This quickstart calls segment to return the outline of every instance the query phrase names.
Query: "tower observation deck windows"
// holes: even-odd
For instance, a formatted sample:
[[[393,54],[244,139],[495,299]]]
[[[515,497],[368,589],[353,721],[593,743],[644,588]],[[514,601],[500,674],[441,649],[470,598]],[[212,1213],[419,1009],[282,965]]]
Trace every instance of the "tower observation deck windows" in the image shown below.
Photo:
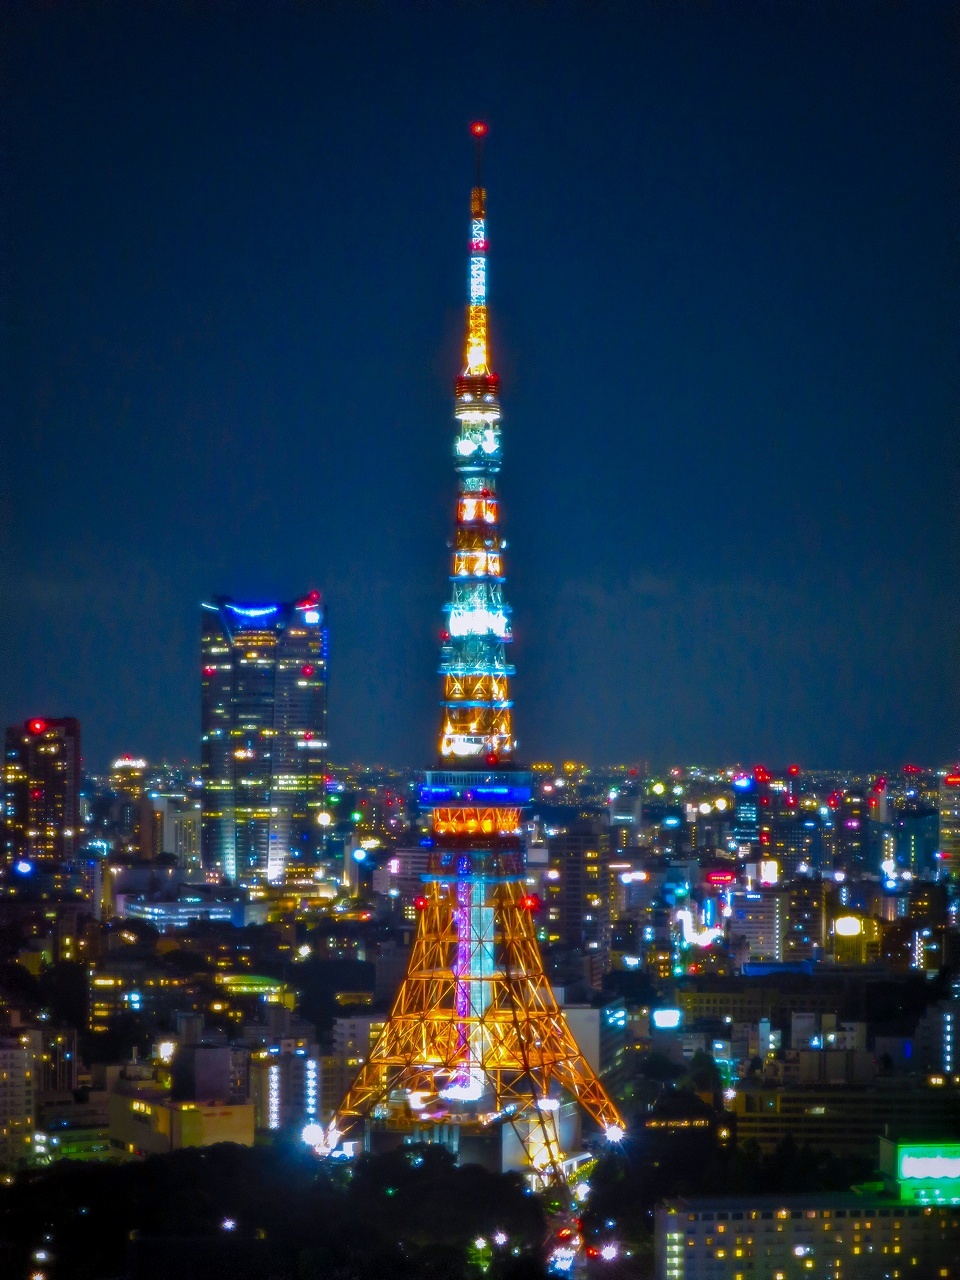
[[[461,496],[458,503],[457,522],[469,524],[479,522],[492,525],[497,523],[499,503],[497,499],[488,497]]]

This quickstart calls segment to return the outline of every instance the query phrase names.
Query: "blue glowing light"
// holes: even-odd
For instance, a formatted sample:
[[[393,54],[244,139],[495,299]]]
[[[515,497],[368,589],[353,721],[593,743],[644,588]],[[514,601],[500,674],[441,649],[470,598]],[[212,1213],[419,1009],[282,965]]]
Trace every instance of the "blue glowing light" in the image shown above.
[[[304,621],[308,624],[317,624],[320,620],[320,613],[316,610],[309,610],[304,613]]]
[[[32,873],[33,869],[32,863],[26,860],[19,860],[15,865],[14,869],[19,874],[24,875],[28,875]]]
[[[277,605],[257,607],[243,606],[237,606],[230,603],[225,606],[232,612],[240,616],[247,617],[265,617],[277,613],[279,608]]]
[[[353,857],[356,862],[363,862],[366,858],[366,851],[362,848],[358,848],[353,851]]]
[[[750,788],[752,784],[752,779],[746,775],[739,775],[733,779],[733,786],[738,789],[744,790]]]
[[[426,784],[420,787],[420,802],[426,806],[448,804],[464,799],[481,804],[529,804],[533,790],[528,786],[512,786],[476,785],[470,787],[465,797],[463,789],[450,786],[434,786]]]

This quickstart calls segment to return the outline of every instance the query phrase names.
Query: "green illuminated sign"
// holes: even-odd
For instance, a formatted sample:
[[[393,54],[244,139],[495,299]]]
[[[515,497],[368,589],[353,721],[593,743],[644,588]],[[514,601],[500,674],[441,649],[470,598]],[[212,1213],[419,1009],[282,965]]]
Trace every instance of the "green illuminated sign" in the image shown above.
[[[898,1146],[898,1178],[902,1181],[960,1181],[960,1144],[915,1144]]]

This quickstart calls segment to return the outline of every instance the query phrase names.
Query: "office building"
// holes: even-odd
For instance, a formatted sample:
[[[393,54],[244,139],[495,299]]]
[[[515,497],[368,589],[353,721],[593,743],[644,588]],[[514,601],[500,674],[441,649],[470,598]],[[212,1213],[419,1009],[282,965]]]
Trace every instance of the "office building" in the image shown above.
[[[69,862],[82,839],[80,808],[80,724],[75,718],[35,718],[6,729],[3,789],[4,795],[5,852],[8,862]]]
[[[823,958],[826,941],[826,888],[822,880],[809,878],[796,878],[790,882],[785,891],[786,905],[786,916],[783,941],[783,959],[788,962],[809,960],[816,961]]]
[[[899,867],[909,870],[914,876],[936,868],[940,833],[940,816],[938,808],[917,804],[899,811],[894,822],[895,859]]]
[[[316,1044],[294,1047],[290,1045],[275,1044],[256,1051],[250,1061],[250,1089],[255,1111],[255,1125],[258,1130],[300,1129],[306,1124],[329,1118],[329,1114],[338,1101],[345,1081],[338,1059],[322,1058]],[[336,1096],[331,1098],[329,1089],[325,1099],[323,1089],[324,1075],[333,1072]],[[327,1115],[323,1116],[321,1109],[322,1102],[328,1103]]]
[[[608,968],[611,937],[610,832],[601,819],[584,819],[571,825],[570,829],[548,837],[547,910],[549,939],[564,947],[598,955],[601,973]]]
[[[853,966],[873,964],[879,960],[882,940],[882,927],[880,921],[872,917],[844,914],[834,919],[832,927],[832,940],[834,960],[840,965]]]
[[[785,902],[783,893],[773,890],[736,891],[731,895],[731,914],[727,924],[731,941],[740,940],[746,949],[747,958],[751,961],[780,962],[783,958],[785,923]]]
[[[849,872],[864,868],[867,861],[866,836],[866,817],[868,807],[866,797],[860,791],[845,791],[837,800],[837,809],[834,819],[836,833],[835,837],[838,865]]]
[[[960,1139],[960,1087],[943,1077],[933,1077],[939,1084],[907,1078],[876,1079],[857,1088],[848,1082],[834,1084],[758,1085],[741,1082],[730,1105],[738,1142],[755,1141],[763,1152],[772,1153],[788,1135],[799,1145],[844,1155],[869,1155],[876,1151],[876,1140],[890,1130],[931,1138]]]
[[[939,830],[938,851],[942,862],[946,863],[948,868],[960,868],[960,769],[950,771],[941,778],[939,794]]]
[[[130,1158],[143,1158],[150,1155],[166,1153],[188,1147],[203,1147],[225,1142],[248,1146],[254,1146],[254,1105],[247,1102],[215,1102],[175,1101],[165,1092],[144,1082],[118,1086],[109,1098],[109,1137],[112,1153]]]
[[[766,791],[754,776],[739,773],[733,780],[734,794],[733,837],[738,849],[745,855],[759,842],[761,801],[766,797]]]
[[[178,866],[186,870],[199,873],[202,867],[201,852],[201,802],[187,796],[150,793],[149,802],[157,819],[158,840],[156,846],[156,854],[168,854],[175,857]]]
[[[23,1035],[0,1037],[0,1171],[12,1171],[28,1163],[32,1157],[36,1099],[36,1073],[32,1048]]]
[[[323,829],[318,822],[325,805],[327,633],[318,591],[293,604],[240,604],[223,597],[202,606],[201,753],[203,790],[201,839],[204,865],[238,882],[282,882],[287,862],[318,860]]]

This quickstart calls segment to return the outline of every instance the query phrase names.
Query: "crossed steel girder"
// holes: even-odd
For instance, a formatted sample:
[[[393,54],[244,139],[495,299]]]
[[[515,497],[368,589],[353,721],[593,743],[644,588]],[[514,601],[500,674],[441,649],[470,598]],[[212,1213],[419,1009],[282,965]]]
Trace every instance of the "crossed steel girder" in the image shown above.
[[[521,883],[508,881],[492,887],[497,961],[488,1006],[480,1016],[464,1016],[456,1010],[456,891],[454,882],[431,882],[427,887],[408,970],[382,1032],[339,1107],[334,1124],[342,1133],[356,1117],[365,1117],[398,1090],[436,1098],[443,1079],[451,1079],[464,1064],[464,1026],[482,1029],[483,1056],[479,1066],[499,1113],[509,1104],[530,1108],[539,1098],[556,1097],[558,1087],[567,1091],[602,1128],[625,1126],[619,1112],[579,1049],[563,1017],[545,973],[530,911],[520,905],[525,893]],[[414,1127],[418,1122],[416,1112],[391,1116],[391,1124]],[[446,1123],[461,1123],[465,1118],[452,1105]]]

